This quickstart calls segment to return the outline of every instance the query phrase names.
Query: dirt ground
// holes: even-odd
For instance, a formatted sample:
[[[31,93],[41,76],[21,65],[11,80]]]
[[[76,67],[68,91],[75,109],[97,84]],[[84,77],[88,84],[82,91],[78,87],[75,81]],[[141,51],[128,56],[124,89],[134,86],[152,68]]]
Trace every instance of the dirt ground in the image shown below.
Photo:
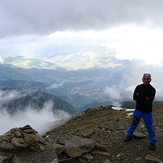
[[[156,133],[156,137],[158,140],[156,144],[157,148],[154,152],[149,149],[149,141],[147,132],[143,122],[143,120],[141,120],[136,132],[146,134],[146,138],[133,138],[133,140],[129,142],[123,142],[126,137],[126,131],[130,124],[133,117],[126,117],[127,113],[125,110],[120,111],[116,111],[108,107],[104,107],[89,109],[83,113],[79,116],[74,117],[63,125],[59,127],[48,133],[53,141],[55,141],[64,137],[65,139],[65,135],[79,135],[79,131],[90,132],[88,131],[93,131],[90,139],[94,140],[99,144],[106,146],[109,151],[101,153],[96,149],[95,149],[84,155],[79,158],[72,159],[70,162],[73,163],[88,163],[86,162],[93,163],[145,163],[145,157],[148,155],[153,156],[163,161],[163,106],[158,106],[153,108],[153,115],[154,123],[153,123]],[[67,157],[63,153],[60,157]]]

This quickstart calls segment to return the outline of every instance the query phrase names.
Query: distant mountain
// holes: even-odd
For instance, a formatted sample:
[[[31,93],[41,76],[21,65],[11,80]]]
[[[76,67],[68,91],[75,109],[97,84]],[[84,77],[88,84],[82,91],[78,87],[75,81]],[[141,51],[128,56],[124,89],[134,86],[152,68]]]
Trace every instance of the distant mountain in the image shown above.
[[[48,107],[52,107],[52,109],[55,113],[56,110],[63,110],[71,114],[75,113],[78,111],[73,106],[60,98],[51,94],[46,93],[37,89],[25,89],[27,90],[19,89],[12,89],[7,88],[5,89],[1,89],[0,92],[0,109],[4,109],[8,111],[10,114],[14,114],[15,113],[19,110],[23,111],[24,110],[28,108],[39,110],[43,109],[45,106]]]
[[[43,91],[56,95],[60,97],[69,103],[70,103],[76,107],[79,108],[83,106],[92,101],[110,101],[109,97],[104,94],[104,88],[107,86],[118,85],[122,78],[124,73],[129,73],[128,68],[129,64],[126,66],[118,66],[114,68],[99,68],[85,69],[69,71],[64,70],[44,69],[31,68],[29,69],[20,68],[5,64],[0,64],[0,75],[1,77],[0,88],[23,88],[23,89],[36,87]],[[53,88],[56,84],[58,87]]]
[[[130,101],[125,101],[121,102],[121,106],[122,108],[131,109],[135,109],[136,103],[136,102],[132,100]],[[153,101],[153,106],[162,106],[163,105],[163,101]]]
[[[52,94],[58,96],[58,97],[63,96],[65,95],[63,94],[56,89],[52,87],[49,84],[35,81],[18,80],[11,80],[7,79],[9,80],[0,80],[0,89],[7,88],[13,88],[28,89],[34,89],[36,88],[44,92]]]
[[[53,82],[53,81],[57,82],[59,80],[60,82],[60,77],[61,79],[63,75],[64,77],[65,72],[60,71],[53,69],[45,69],[33,68],[27,69],[13,66],[9,64],[0,64],[0,72],[1,80],[22,80],[31,81],[48,82]]]
[[[1,57],[3,60],[3,64],[12,65],[13,67],[26,68],[26,69],[33,68],[40,68],[45,69],[43,68],[51,69],[55,69],[55,67],[59,67],[59,66],[51,62],[46,61],[39,59],[33,58],[29,58],[22,56],[17,56],[13,57],[9,56],[7,57]]]
[[[81,48],[74,51],[69,51],[69,53],[60,53],[56,52],[42,56],[39,57],[41,58],[29,58],[21,56],[9,57],[3,56],[2,55],[1,60],[3,60],[3,64],[9,64],[15,67],[26,68],[33,68],[50,69],[54,69],[59,70],[57,69],[76,70],[82,69],[97,68],[114,68],[118,66],[123,66],[123,64],[118,60],[114,57],[116,53],[111,49],[106,48],[108,47],[93,47],[87,48],[89,47],[85,48]]]
[[[111,105],[112,104],[111,101],[100,102],[96,101],[93,101],[89,103],[81,108],[80,107],[80,111],[84,111],[88,109],[89,108],[94,108],[104,106]]]
[[[111,87],[115,85],[119,85],[125,73],[126,74],[130,74],[130,68],[131,62],[127,60],[117,60],[114,56],[114,52],[103,47],[100,48],[88,49],[82,49],[78,52],[74,52],[70,54],[65,55],[57,53],[56,55],[45,55],[48,57],[46,58],[42,56],[38,59],[31,58],[27,58],[22,56],[12,57],[2,57],[3,62],[1,62],[0,67],[0,73],[1,79],[0,84],[0,88],[21,88],[25,89],[32,88],[37,88],[43,91],[57,96],[79,109],[85,105],[94,101],[99,101],[103,102],[111,100],[109,96],[104,92],[106,87]],[[123,87],[119,88],[123,90]]]
[[[118,66],[123,66],[122,63],[119,62],[119,60],[115,59],[115,51],[111,50],[113,49],[109,49],[106,47],[93,47],[89,48],[82,48],[72,52],[72,53],[65,55],[57,55],[56,53],[47,57],[42,57],[42,59],[48,61],[48,62],[52,62],[63,67],[68,68],[72,70],[77,69],[86,69],[98,67],[99,68],[107,68],[111,67],[114,68]]]

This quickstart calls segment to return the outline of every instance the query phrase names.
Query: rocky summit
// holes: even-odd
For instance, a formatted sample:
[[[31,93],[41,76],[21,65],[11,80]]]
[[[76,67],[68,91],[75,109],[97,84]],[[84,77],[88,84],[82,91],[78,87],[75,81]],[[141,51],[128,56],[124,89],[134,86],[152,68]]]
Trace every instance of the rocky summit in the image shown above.
[[[70,120],[63,125],[56,128],[54,130],[47,133],[52,141],[58,158],[58,163],[162,163],[163,161],[163,106],[158,106],[153,108],[154,123],[153,123],[157,136],[158,141],[156,144],[157,147],[156,150],[149,150],[149,141],[147,132],[142,119],[134,134],[133,140],[129,142],[123,142],[126,137],[126,131],[131,123],[133,111],[124,109],[114,110],[112,106],[101,107],[88,109],[79,115],[71,118]]]
[[[149,143],[148,134],[142,119],[134,134],[132,141],[128,142],[123,142],[126,137],[126,131],[131,123],[133,110],[121,109],[117,110],[111,105],[103,107],[93,108],[88,109],[77,116],[73,116],[69,121],[49,132],[44,136],[39,135],[38,132],[28,125],[18,128],[14,128],[9,131],[3,135],[0,136],[0,163],[163,163],[163,106],[159,106],[153,107],[153,123],[156,133],[156,138],[159,140],[156,144],[156,150],[149,150]]]
[[[3,135],[0,136],[0,163],[48,163],[57,163],[58,161],[57,157],[55,153],[54,148],[51,144],[50,140],[46,136],[42,136],[38,134],[38,132],[28,125],[26,125],[26,126],[18,128],[14,128],[9,131]]]

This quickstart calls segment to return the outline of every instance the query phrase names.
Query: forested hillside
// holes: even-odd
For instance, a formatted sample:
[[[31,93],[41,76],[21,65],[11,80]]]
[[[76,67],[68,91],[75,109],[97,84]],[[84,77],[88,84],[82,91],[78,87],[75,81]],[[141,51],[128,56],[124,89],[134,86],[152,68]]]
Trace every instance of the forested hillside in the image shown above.
[[[7,88],[5,89],[1,89],[0,92],[1,99],[0,100],[0,109],[2,110],[6,110],[11,114],[15,114],[19,111],[22,111],[29,108],[32,109],[38,110],[38,111],[44,108],[46,105],[50,107],[48,108],[52,108],[52,110],[55,114],[55,111],[60,110],[62,110],[68,112],[69,114],[73,114],[77,112],[76,108],[70,104],[58,97],[54,95],[41,91],[38,89],[37,88],[33,89],[15,89]]]

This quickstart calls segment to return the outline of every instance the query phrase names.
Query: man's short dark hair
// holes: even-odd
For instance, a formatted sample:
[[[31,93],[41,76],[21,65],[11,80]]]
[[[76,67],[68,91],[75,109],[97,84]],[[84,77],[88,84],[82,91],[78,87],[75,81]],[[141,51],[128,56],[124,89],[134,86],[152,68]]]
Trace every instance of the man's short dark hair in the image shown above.
[[[151,74],[147,73],[144,73],[143,76],[144,78],[145,76],[151,78]]]

